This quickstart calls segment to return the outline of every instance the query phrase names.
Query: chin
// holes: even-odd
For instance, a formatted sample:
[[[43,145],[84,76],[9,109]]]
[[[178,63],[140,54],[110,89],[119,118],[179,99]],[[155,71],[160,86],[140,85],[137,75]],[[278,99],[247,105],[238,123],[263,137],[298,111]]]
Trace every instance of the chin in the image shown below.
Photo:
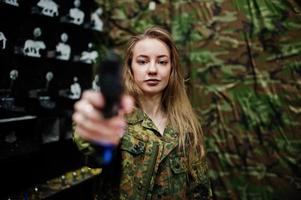
[[[162,94],[162,91],[164,90],[143,90],[143,93],[149,95],[153,95]]]

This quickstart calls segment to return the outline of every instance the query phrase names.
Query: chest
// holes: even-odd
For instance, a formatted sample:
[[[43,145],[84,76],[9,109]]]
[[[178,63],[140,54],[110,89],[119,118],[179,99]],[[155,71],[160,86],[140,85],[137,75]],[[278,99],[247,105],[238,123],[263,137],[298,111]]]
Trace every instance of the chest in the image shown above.
[[[158,130],[161,135],[163,135],[164,131],[166,127],[166,125],[167,119],[165,118],[163,119],[159,118],[155,118],[152,120],[154,124]]]
[[[174,199],[176,195],[180,199],[184,199],[187,191],[187,170],[185,166],[185,157],[179,152],[178,145],[175,143],[163,141],[153,140],[144,141],[140,139],[127,137],[123,140],[120,151],[122,158],[122,171],[120,188],[122,192],[122,194],[133,195],[134,199],[160,199],[162,196]]]

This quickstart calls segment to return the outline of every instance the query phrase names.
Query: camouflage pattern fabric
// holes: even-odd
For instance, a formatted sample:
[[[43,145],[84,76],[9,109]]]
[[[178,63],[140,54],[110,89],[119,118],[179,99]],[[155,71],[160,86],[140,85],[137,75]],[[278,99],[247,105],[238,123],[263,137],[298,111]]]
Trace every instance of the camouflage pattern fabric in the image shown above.
[[[176,199],[180,200],[185,199],[197,199],[204,200],[211,199],[211,193],[210,182],[207,174],[208,168],[205,159],[193,161],[193,171],[197,178],[193,179],[188,176],[188,171],[186,165],[186,158],[183,153],[178,147],[178,135],[171,127],[167,127],[162,137],[158,130],[150,118],[138,108],[137,111],[132,114],[127,118],[128,124],[127,130],[116,153],[114,162],[107,166],[103,166],[97,199],[131,199],[135,200],[142,199]],[[74,138],[80,149],[89,156],[98,159],[100,155],[97,155],[96,145],[93,149],[88,143],[84,142],[75,134]]]
[[[100,50],[110,46],[122,52],[127,41],[130,36],[141,32],[150,25],[162,25],[171,31],[181,54],[182,64],[185,70],[187,87],[194,107],[198,112],[204,129],[208,158],[209,174],[213,188],[213,195],[215,199],[257,199],[261,200],[280,199],[299,199],[301,192],[301,138],[300,134],[301,126],[301,31],[301,4],[299,0],[197,0],[193,1],[173,0],[148,1],[132,0],[119,1],[115,0],[98,0],[100,6],[104,7],[105,34],[109,36],[105,43],[100,44]],[[151,2],[156,5],[154,10],[148,8]]]

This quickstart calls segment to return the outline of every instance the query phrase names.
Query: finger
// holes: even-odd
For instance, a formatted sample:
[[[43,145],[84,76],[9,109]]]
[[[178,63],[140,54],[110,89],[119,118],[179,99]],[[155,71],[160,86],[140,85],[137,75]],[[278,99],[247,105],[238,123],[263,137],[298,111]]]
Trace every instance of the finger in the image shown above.
[[[95,122],[86,117],[80,113],[77,112],[73,114],[73,119],[77,126],[79,126],[84,129],[88,132],[90,132],[90,137],[96,139],[94,140],[100,139],[103,137],[109,137],[107,138],[119,136],[120,138],[123,134],[126,126],[126,124],[122,117],[116,117],[109,120],[104,120],[97,122]]]
[[[75,133],[81,137],[82,138],[91,142],[98,143],[118,143],[118,142],[121,138],[123,136],[124,130],[122,129],[112,129],[109,133],[107,128],[107,130],[105,130],[103,129],[101,133],[98,131],[94,131],[84,124],[77,124],[75,128]]]
[[[124,113],[128,114],[132,112],[134,108],[134,98],[132,96],[128,95],[124,95],[121,100],[121,107]]]
[[[86,100],[82,100],[77,102],[76,102],[74,106],[75,111],[80,113],[86,117],[90,119],[95,121],[99,121],[99,120],[103,119],[101,112],[95,107],[87,101]]]
[[[127,124],[123,117],[121,116],[116,116],[110,119],[104,120],[103,123],[105,126],[108,126],[114,129],[121,129],[125,130],[127,126]]]
[[[101,93],[96,91],[90,90],[88,90],[83,93],[82,98],[83,99],[87,101],[93,105],[94,106],[98,108],[102,108],[104,105],[104,99]]]

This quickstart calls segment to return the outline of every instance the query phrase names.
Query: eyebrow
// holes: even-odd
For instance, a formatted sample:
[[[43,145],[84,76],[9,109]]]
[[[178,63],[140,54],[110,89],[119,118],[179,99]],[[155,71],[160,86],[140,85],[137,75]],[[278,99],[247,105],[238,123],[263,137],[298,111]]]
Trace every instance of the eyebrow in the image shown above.
[[[150,56],[144,55],[138,55],[137,58],[139,57],[148,58]],[[160,58],[165,57],[169,58],[169,56],[165,55],[160,55],[156,57]]]

